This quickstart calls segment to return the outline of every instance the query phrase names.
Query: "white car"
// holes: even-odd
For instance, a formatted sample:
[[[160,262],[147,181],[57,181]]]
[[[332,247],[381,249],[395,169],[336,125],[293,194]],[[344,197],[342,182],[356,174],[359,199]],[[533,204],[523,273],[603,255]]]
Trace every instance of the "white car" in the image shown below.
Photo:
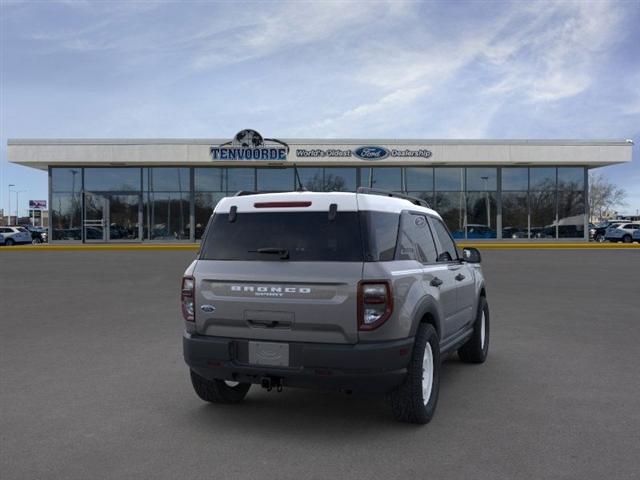
[[[621,241],[625,243],[631,243],[633,238],[634,232],[640,230],[640,223],[625,223],[612,227],[607,228],[605,236],[605,240],[610,241]]]
[[[24,227],[17,227],[9,226],[7,227],[0,227],[0,233],[4,238],[4,243],[6,246],[10,246],[18,244],[29,244],[33,241],[31,235]]]

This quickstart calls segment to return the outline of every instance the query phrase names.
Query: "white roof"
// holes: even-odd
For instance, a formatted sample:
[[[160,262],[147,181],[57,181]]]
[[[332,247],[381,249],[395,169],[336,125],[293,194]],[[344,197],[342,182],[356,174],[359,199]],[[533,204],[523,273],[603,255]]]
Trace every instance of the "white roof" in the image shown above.
[[[398,213],[404,210],[420,211],[441,218],[434,210],[418,205],[405,199],[372,194],[345,192],[302,192],[269,193],[228,197],[223,198],[215,207],[214,213],[228,213],[233,205],[237,208],[237,212],[290,212],[329,211],[330,204],[337,204],[338,211],[376,211]],[[291,203],[294,202],[301,202],[306,204],[297,205],[278,206],[277,203]],[[264,204],[257,207],[256,204]]]

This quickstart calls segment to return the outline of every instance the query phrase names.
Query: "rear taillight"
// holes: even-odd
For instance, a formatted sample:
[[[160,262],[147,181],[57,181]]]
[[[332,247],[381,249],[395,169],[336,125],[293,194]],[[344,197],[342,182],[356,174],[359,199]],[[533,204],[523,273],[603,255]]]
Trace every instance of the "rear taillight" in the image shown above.
[[[358,328],[363,331],[374,330],[383,324],[391,315],[393,307],[393,300],[390,282],[386,281],[361,281],[358,286]]]
[[[189,276],[185,276],[182,280],[181,295],[181,303],[182,313],[185,320],[191,322],[195,321],[194,312],[195,282],[194,278]]]

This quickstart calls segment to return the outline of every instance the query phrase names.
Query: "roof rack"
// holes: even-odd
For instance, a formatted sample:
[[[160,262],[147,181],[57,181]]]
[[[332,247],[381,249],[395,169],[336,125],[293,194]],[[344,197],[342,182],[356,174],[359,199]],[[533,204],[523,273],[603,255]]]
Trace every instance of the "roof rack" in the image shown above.
[[[378,195],[383,196],[397,198],[407,200],[414,204],[418,205],[423,207],[430,208],[430,205],[425,200],[415,197],[399,193],[384,190],[376,189],[365,187],[360,187],[357,189],[357,193],[364,194]]]

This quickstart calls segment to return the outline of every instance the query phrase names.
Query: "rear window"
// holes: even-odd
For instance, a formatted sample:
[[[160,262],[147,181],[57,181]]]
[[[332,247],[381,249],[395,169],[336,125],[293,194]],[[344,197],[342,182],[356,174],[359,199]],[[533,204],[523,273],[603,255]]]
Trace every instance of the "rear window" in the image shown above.
[[[248,260],[271,261],[363,261],[363,249],[357,212],[338,212],[334,220],[330,221],[328,212],[279,212],[237,213],[235,221],[231,222],[228,214],[216,214],[213,218],[204,242],[200,258],[206,260]],[[282,259],[284,250],[288,258]],[[275,252],[266,252],[269,248]],[[259,253],[260,248],[265,253]]]
[[[18,231],[21,232],[28,232],[26,228],[22,227],[19,227],[15,229]]]
[[[235,221],[229,222],[229,214],[216,214],[212,219],[201,250],[200,258],[204,260],[249,260],[272,261],[386,261],[393,260],[398,232],[399,215],[385,212],[338,212],[335,219],[330,221],[328,212],[277,212],[237,213]]]

